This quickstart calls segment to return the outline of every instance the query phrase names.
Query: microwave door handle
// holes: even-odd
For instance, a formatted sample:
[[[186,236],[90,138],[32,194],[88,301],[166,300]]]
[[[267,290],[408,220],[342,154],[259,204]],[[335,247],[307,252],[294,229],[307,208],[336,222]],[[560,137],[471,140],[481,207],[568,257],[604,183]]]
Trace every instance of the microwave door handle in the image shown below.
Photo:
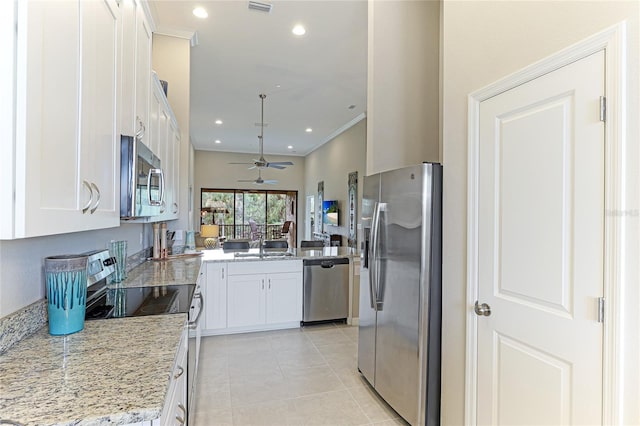
[[[161,206],[162,202],[162,193],[164,188],[162,170],[160,169],[150,169],[147,178],[147,190],[148,204],[151,206]],[[152,176],[157,173],[160,177],[159,185],[160,195],[159,200],[154,200],[152,197],[151,184]]]
[[[165,178],[164,173],[162,169],[159,169],[160,179],[160,204],[164,205],[165,201]]]

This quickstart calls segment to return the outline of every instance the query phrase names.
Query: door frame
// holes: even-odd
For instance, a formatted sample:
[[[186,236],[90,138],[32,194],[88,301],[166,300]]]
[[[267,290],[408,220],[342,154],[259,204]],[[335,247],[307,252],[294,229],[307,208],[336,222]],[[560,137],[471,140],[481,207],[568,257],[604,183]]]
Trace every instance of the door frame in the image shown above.
[[[604,295],[606,302],[603,343],[603,424],[621,424],[623,416],[624,353],[622,344],[625,336],[623,331],[624,317],[622,294],[625,284],[625,271],[627,260],[624,223],[620,221],[622,215],[608,214],[612,212],[624,212],[629,189],[625,184],[624,154],[628,145],[626,134],[627,101],[625,92],[627,63],[625,54],[626,24],[621,22],[521,70],[468,95],[467,222],[467,270],[465,392],[465,425],[477,425],[477,317],[473,308],[478,296],[478,270],[479,158],[480,124],[479,115],[481,102],[581,59],[601,50],[605,50],[605,90],[607,107],[605,133],[605,182]]]

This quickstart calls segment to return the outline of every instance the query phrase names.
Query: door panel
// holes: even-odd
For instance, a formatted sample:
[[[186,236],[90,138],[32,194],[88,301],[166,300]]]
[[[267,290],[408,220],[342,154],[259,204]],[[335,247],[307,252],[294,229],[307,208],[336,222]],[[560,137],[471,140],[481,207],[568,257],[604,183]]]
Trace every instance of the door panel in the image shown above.
[[[599,121],[599,99],[604,93],[604,52],[599,52],[485,101],[480,104],[479,191],[478,237],[479,241],[479,302],[491,305],[491,315],[478,317],[478,423],[497,425],[562,424],[600,424],[602,417],[602,324],[597,322],[597,301],[603,294],[604,176],[604,124]]]
[[[375,384],[375,339],[376,313],[372,306],[372,295],[370,287],[369,273],[371,262],[369,251],[371,240],[371,230],[372,220],[375,204],[379,200],[380,182],[380,175],[364,176],[361,220],[363,235],[361,251],[361,257],[359,321],[358,368],[369,382],[373,385]]]
[[[384,207],[380,212],[379,253],[379,273],[380,279],[378,299],[381,303],[377,312],[376,359],[376,390],[402,417],[412,424],[417,424],[418,405],[420,361],[419,356],[420,329],[421,273],[423,199],[423,167],[419,167],[396,170],[383,174],[381,180],[381,195],[380,200]]]
[[[227,313],[227,323],[228,327],[237,327],[258,325],[265,323],[265,280],[264,275],[239,275],[237,276],[229,276],[227,282],[227,292],[228,296]]]
[[[266,276],[267,284],[266,307],[266,324],[272,324],[302,321],[302,277],[300,273],[273,273]]]

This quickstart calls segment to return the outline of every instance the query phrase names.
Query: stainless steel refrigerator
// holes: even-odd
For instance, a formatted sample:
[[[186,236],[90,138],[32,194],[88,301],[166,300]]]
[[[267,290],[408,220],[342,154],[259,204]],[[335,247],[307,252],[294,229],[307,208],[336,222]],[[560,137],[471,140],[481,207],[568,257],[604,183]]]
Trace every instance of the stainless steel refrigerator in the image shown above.
[[[407,421],[413,425],[438,425],[440,421],[441,284],[442,206],[442,165],[433,163],[425,163],[420,165],[391,171],[365,177],[363,186],[362,217],[363,240],[361,256],[358,368],[377,393]]]

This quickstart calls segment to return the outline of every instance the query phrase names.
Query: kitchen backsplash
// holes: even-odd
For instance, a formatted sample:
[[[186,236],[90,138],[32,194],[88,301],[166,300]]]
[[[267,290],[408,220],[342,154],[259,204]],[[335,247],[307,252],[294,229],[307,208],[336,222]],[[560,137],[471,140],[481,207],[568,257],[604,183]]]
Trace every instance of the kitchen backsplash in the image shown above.
[[[0,319],[0,354],[5,351],[14,344],[26,337],[34,333],[46,323],[47,319],[47,305],[45,299],[36,302],[7,316]]]

